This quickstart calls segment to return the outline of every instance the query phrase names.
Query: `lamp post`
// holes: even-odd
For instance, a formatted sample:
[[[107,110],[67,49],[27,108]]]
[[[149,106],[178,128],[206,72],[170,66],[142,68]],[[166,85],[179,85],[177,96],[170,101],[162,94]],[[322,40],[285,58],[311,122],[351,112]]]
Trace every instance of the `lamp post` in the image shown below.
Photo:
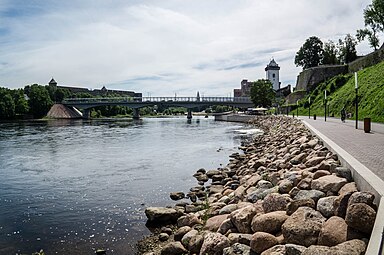
[[[356,121],[355,128],[358,129],[358,76],[356,71],[355,74],[355,90],[356,96],[355,101]]]
[[[311,100],[310,96],[308,100],[309,104],[309,120],[310,118],[310,108],[311,104]]]
[[[327,115],[326,117],[327,113],[326,115],[327,111],[327,92],[325,89],[324,93],[325,97],[324,106],[324,111],[325,121],[326,123]]]
[[[296,108],[297,112],[296,110],[297,119],[299,115],[298,114],[298,106],[299,108],[298,101],[300,100],[297,100],[296,105],[297,107]]]

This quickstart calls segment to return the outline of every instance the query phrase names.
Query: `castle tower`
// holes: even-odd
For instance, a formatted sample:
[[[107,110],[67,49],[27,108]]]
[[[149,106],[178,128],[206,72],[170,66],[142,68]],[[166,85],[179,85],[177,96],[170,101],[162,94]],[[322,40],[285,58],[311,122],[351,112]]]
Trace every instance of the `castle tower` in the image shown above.
[[[48,85],[53,87],[57,87],[57,83],[54,79],[53,76],[52,78],[48,84]]]
[[[280,68],[273,58],[272,59],[265,69],[266,73],[266,79],[270,80],[273,85],[273,89],[276,91],[280,89],[279,72]]]

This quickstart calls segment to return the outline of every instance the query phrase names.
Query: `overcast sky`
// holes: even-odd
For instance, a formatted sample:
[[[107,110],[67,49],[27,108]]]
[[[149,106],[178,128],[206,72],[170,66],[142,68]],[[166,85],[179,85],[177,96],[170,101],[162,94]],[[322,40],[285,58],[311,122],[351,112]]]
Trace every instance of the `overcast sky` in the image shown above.
[[[307,38],[314,35],[325,41],[332,39],[336,41],[348,33],[355,34],[356,30],[364,27],[363,10],[372,1],[370,0],[161,0],[0,0],[0,86],[11,88],[18,88],[35,83],[46,85],[52,77],[61,85],[97,88],[104,86],[111,89],[133,90],[146,96],[195,96],[198,90],[203,96],[226,96],[233,95],[233,89],[239,87],[242,79],[255,80],[266,77],[264,69],[272,57],[280,65],[280,80],[283,86],[290,84],[295,85],[297,75],[302,70],[294,65],[294,55]],[[369,53],[371,49],[363,42],[357,48],[360,55]]]

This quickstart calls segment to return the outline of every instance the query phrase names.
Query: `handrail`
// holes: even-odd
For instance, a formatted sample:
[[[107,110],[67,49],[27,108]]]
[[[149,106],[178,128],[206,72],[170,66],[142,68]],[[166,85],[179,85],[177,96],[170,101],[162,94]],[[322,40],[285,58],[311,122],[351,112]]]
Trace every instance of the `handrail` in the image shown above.
[[[240,103],[250,103],[252,102],[249,97],[115,97],[113,98],[72,98],[64,99],[62,103],[67,104],[81,103],[79,104],[88,103],[102,103],[106,102],[113,103],[118,103],[139,102],[156,102],[160,103],[169,102],[193,102],[197,103],[202,102],[226,102],[231,103],[229,102]]]

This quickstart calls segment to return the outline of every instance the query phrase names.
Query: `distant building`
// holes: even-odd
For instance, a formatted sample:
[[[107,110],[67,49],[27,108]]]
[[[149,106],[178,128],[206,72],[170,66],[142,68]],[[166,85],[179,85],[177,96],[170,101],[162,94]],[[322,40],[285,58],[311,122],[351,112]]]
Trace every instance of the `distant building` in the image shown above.
[[[87,93],[93,96],[101,95],[105,95],[109,93],[117,94],[123,96],[138,97],[142,97],[142,93],[136,93],[132,91],[118,90],[108,90],[104,85],[101,89],[97,89],[91,90],[87,88],[65,86],[60,85],[58,87],[57,83],[53,77],[48,84],[48,85],[52,87],[66,89],[73,93]]]
[[[273,58],[272,59],[265,69],[266,73],[266,79],[270,80],[273,86],[273,88],[276,92],[277,91],[280,89],[279,72],[280,68]]]
[[[277,96],[283,96],[289,94],[291,90],[291,86],[289,84],[287,87],[281,88],[280,89],[281,83],[279,80],[279,72],[280,68],[273,58],[272,58],[268,65],[267,65],[265,69],[266,73],[266,79],[270,80],[273,86],[273,88],[276,92]],[[241,85],[240,89],[234,89],[234,97],[248,97],[250,96],[250,92],[253,82],[246,79],[241,80]]]

